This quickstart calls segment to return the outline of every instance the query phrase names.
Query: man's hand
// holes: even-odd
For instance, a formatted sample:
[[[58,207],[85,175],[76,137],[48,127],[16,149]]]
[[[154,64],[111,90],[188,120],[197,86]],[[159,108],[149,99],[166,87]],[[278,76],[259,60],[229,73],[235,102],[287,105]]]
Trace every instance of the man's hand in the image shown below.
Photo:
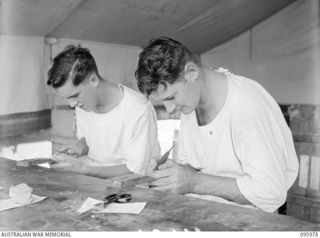
[[[57,169],[70,172],[81,173],[81,174],[85,173],[85,170],[86,166],[83,162],[83,158],[76,158],[69,155],[64,154],[60,154],[55,156],[54,155],[53,160],[55,160],[55,162],[50,164],[50,167],[54,169]]]
[[[70,145],[64,145],[57,149],[58,152],[63,153],[77,157],[83,155],[87,153],[87,151],[84,144],[83,143],[79,141],[80,142]]]
[[[159,171],[156,171],[149,176],[156,178],[157,180],[150,184],[155,190],[168,191],[174,193],[181,193],[179,194],[191,193],[196,182],[197,171],[189,165],[181,165],[172,160],[168,160],[167,162],[159,167]]]

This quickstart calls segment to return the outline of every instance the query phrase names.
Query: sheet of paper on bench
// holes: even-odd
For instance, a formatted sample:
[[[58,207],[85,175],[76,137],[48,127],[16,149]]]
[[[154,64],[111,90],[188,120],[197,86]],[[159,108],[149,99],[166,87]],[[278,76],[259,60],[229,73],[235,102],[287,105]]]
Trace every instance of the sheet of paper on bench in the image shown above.
[[[137,202],[133,203],[112,203],[107,205],[107,207],[96,213],[117,213],[136,214],[140,214],[142,210],[143,210],[147,203],[145,202]],[[102,202],[102,201],[89,197],[88,197],[86,201],[83,204],[76,212],[83,213],[89,210],[94,207],[95,204]]]
[[[0,211],[2,211],[10,209],[27,205],[42,201],[42,200],[46,198],[47,197],[43,197],[32,194],[32,202],[26,204],[22,204],[16,203],[10,198],[11,199],[0,200]]]

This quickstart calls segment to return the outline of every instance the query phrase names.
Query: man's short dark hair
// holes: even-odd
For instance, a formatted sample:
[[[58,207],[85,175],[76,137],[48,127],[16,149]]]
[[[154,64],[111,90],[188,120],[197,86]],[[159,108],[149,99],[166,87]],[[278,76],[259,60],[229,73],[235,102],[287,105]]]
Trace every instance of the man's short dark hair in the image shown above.
[[[70,78],[72,79],[72,83],[76,86],[83,82],[88,75],[93,72],[98,73],[97,67],[94,59],[89,50],[85,48],[81,48],[80,46],[68,45],[64,50],[64,51],[60,53],[55,57],[53,61],[53,65],[48,72],[48,79],[47,84],[54,88],[58,88],[65,84],[66,81]]]
[[[199,61],[184,45],[177,41],[166,37],[159,37],[157,38],[151,39],[149,43],[143,50],[139,55],[139,60],[137,69],[135,73],[139,90],[148,96],[154,91],[156,91],[160,83],[166,87],[167,84],[172,84],[177,81],[182,73],[187,62],[192,62],[198,65],[201,63]]]

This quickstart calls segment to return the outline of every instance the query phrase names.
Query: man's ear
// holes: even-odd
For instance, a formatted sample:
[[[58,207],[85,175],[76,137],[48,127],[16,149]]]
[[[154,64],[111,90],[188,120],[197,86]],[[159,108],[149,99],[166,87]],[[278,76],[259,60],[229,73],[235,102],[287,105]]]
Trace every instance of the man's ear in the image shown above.
[[[99,79],[97,75],[96,74],[92,74],[94,75],[90,76],[89,81],[91,85],[95,88],[99,85]]]
[[[167,88],[167,82],[163,81],[160,81],[157,88],[157,92],[159,93],[163,93]]]
[[[184,76],[186,80],[190,82],[194,82],[198,79],[199,69],[197,65],[192,62],[188,62],[185,66],[185,71],[184,69],[185,74]]]
[[[165,93],[166,87],[167,89],[166,83],[162,81],[162,83],[161,81],[157,87],[157,89],[150,94],[150,98],[155,99],[153,100],[159,101],[160,99],[159,100],[159,95],[163,95],[161,94]]]

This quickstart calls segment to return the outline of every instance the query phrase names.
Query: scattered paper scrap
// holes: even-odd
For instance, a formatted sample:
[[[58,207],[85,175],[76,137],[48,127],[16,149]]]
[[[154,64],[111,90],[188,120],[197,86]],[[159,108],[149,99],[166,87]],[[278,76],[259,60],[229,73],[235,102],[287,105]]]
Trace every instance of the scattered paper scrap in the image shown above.
[[[146,202],[136,202],[134,203],[114,203],[110,204],[104,209],[96,213],[119,213],[136,214],[140,214],[146,205]]]
[[[103,202],[102,201],[89,197],[88,197],[84,203],[82,205],[77,211],[77,212],[82,213],[83,213],[93,208],[95,204],[99,203]]]
[[[43,197],[32,194],[32,199],[30,203],[24,204],[20,204],[15,202],[10,198],[11,199],[0,200],[0,211],[2,211],[10,209],[17,207],[19,207],[31,204],[38,202],[39,202],[45,199],[47,197]]]
[[[145,202],[136,202],[134,203],[112,203],[107,205],[107,207],[100,211],[95,213],[117,213],[136,214],[140,214],[142,210],[143,210],[147,203]],[[81,213],[80,214],[90,210],[90,209],[94,208],[94,204],[101,203],[102,201],[89,197],[77,211],[77,212]]]

